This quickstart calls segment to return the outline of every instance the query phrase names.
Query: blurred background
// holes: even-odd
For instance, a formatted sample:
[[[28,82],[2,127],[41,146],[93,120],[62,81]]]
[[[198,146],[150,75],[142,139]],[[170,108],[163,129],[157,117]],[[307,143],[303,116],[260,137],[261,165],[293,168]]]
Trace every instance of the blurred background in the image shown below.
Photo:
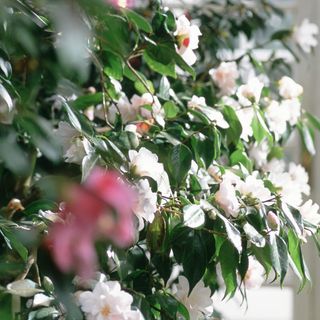
[[[288,278],[283,288],[279,288],[277,285],[267,284],[260,289],[247,292],[248,298],[248,305],[242,301],[241,296],[236,297],[230,301],[220,302],[216,298],[216,304],[224,316],[224,320],[315,320],[320,319],[320,261],[314,244],[310,242],[304,246],[304,252],[313,282],[311,286],[305,287],[303,291],[298,294],[299,287],[297,282],[293,275]],[[305,55],[305,59],[302,59],[300,64],[296,65],[294,68],[293,78],[304,87],[303,107],[314,114],[320,117],[320,90],[319,86],[320,80],[320,50],[318,45],[313,55]],[[274,4],[286,10],[288,14],[287,21],[277,21],[276,23],[283,25],[290,21],[296,24],[300,24],[305,17],[316,24],[320,25],[320,0],[273,0]],[[320,172],[319,168],[320,160],[320,155],[319,151],[311,163],[310,157],[302,152],[300,145],[300,138],[290,140],[288,158],[303,163],[306,168],[309,172],[312,189],[312,197],[316,203],[320,203]],[[195,3],[199,4],[199,0],[168,0],[163,2],[171,8],[176,7],[184,11],[187,6]],[[317,150],[320,150],[320,140],[318,136],[316,140],[317,146]],[[254,5],[255,0],[243,0]]]

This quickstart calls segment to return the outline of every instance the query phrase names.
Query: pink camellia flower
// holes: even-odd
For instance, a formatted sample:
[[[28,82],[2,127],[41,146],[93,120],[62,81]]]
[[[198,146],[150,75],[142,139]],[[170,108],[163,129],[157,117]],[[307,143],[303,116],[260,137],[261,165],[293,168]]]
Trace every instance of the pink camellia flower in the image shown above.
[[[134,215],[132,209],[135,202],[135,192],[120,177],[116,172],[106,171],[100,168],[95,168],[83,185],[75,185],[69,191],[69,199],[65,204],[60,213],[61,219],[54,223],[49,230],[48,241],[52,251],[53,257],[58,267],[64,272],[74,271],[78,274],[84,277],[90,277],[94,271],[97,263],[97,259],[94,244],[96,240],[103,239],[113,241],[117,246],[124,247],[130,245],[134,239]]]

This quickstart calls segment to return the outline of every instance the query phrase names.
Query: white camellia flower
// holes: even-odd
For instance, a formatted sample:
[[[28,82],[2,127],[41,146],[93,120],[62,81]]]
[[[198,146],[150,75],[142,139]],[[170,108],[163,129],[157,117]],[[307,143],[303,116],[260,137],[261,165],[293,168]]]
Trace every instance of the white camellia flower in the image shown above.
[[[117,102],[117,105],[112,104],[108,109],[108,113],[107,113],[109,121],[114,124],[116,118],[116,114],[120,113],[123,123],[127,123],[136,120],[138,112],[138,109],[129,102],[128,98],[124,95],[122,95]]]
[[[313,23],[310,23],[309,19],[304,19],[301,25],[295,28],[293,34],[293,38],[295,41],[306,53],[310,53],[312,48],[317,46],[318,42],[317,38],[315,37],[319,34],[319,29],[317,25]]]
[[[292,127],[293,126],[298,122],[298,121],[301,115],[301,102],[296,98],[292,99],[287,99],[282,101],[281,104],[281,108],[285,109],[284,110],[283,112],[287,113],[288,117],[288,121]]]
[[[202,320],[206,319],[206,315],[210,315],[213,311],[211,296],[211,292],[209,288],[205,287],[203,281],[199,281],[193,289],[189,295],[189,283],[186,277],[182,276],[179,276],[177,285],[173,293],[176,299],[182,303],[187,309],[192,320]]]
[[[137,217],[139,221],[139,232],[144,228],[144,219],[150,223],[154,220],[155,213],[157,209],[157,193],[152,192],[151,188],[147,179],[142,179],[136,184],[136,188],[138,195],[137,202],[133,208],[133,211]]]
[[[258,103],[260,99],[262,90],[264,86],[264,85],[257,77],[253,77],[249,79],[248,83],[240,86],[237,91],[237,96],[239,100],[239,102],[242,106],[247,107],[252,105],[253,102]]]
[[[89,141],[84,137],[80,136],[82,135],[68,123],[60,120],[58,128],[55,133],[56,134],[61,145],[63,149],[64,157],[66,162],[71,163],[81,164],[84,157],[91,152],[92,148]]]
[[[257,143],[253,144],[250,148],[249,151],[249,155],[250,159],[254,160],[256,166],[259,168],[266,164],[267,162],[267,157],[270,151],[268,143],[266,140],[265,140],[259,143]]]
[[[299,185],[297,185],[294,181],[291,176],[288,172],[270,172],[269,177],[268,177],[275,187],[279,188],[279,194],[281,195],[282,201],[294,207],[298,207],[301,205],[302,201],[302,194]]]
[[[304,219],[308,222],[317,226],[319,226],[320,224],[320,218],[319,209],[319,205],[315,203],[313,205],[311,199],[310,199],[304,203],[299,209],[300,213]]]
[[[149,93],[145,93],[141,96],[139,96],[135,94],[131,99],[132,107],[137,110],[138,110],[141,116],[147,119],[155,119],[157,123],[163,127],[164,127],[165,123],[164,119],[165,115],[165,112],[160,103],[157,97],[152,95]],[[151,106],[152,110],[150,110],[146,107],[143,106]]]
[[[276,140],[279,140],[282,135],[286,132],[287,128],[287,121],[289,121],[289,115],[287,111],[287,107],[286,109],[283,104],[280,105],[278,101],[272,100],[270,104],[268,106],[265,111],[266,118],[269,125],[269,127],[270,131],[274,133],[275,135]]]
[[[263,164],[263,168],[264,172],[271,172],[275,174],[279,173],[283,173],[285,170],[286,162],[282,159],[273,158],[273,159],[269,161],[269,162],[264,165]]]
[[[303,88],[300,84],[296,83],[293,79],[287,76],[283,76],[279,81],[279,94],[285,99],[290,99],[297,98],[303,94]]]
[[[244,284],[247,289],[257,289],[261,287],[265,280],[265,271],[263,267],[254,257],[250,256],[249,259],[249,265],[244,280]]]
[[[163,164],[158,162],[158,156],[150,151],[144,147],[141,147],[138,152],[135,150],[129,150],[130,167],[133,173],[141,177],[145,176],[149,176],[157,182],[158,187],[158,191],[162,193],[165,196],[170,196],[171,192],[169,178],[166,172],[165,172]]]
[[[271,197],[271,192],[264,185],[263,180],[257,178],[258,172],[256,171],[250,175],[246,177],[245,181],[241,181],[236,185],[236,189],[240,192],[242,196],[247,197],[254,198],[262,202],[269,202],[272,196]]]
[[[188,103],[188,108],[192,109],[196,109],[200,111],[207,116],[207,117],[210,121],[215,122],[217,126],[224,129],[229,128],[229,125],[225,120],[221,112],[213,108],[207,106],[206,101],[204,97],[199,97],[195,95],[193,95],[191,99]]]
[[[310,195],[310,186],[308,183],[309,180],[309,176],[307,172],[303,166],[299,164],[298,165],[292,162],[289,165],[289,171],[288,171],[292,179],[296,186],[300,191],[302,193],[306,195]]]
[[[193,50],[198,49],[199,37],[202,35],[198,26],[192,25],[185,15],[181,15],[176,21],[177,28],[174,34],[176,37],[178,42],[178,46],[177,50],[178,52],[188,65],[192,65],[196,62],[197,58]]]
[[[121,320],[142,320],[143,317],[139,310],[132,310],[131,306],[133,299],[131,295],[121,289],[119,282],[115,281],[109,281],[105,282],[98,282],[92,291],[85,291],[79,294],[78,299],[81,309],[86,315],[89,320],[112,320],[116,319]]]
[[[242,127],[242,130],[240,138],[247,142],[249,141],[249,136],[250,138],[253,134],[253,130],[251,125],[254,117],[254,112],[253,108],[243,108],[245,109],[240,109],[236,111],[236,114],[239,120]]]
[[[216,193],[215,196],[215,200],[224,211],[226,215],[226,216],[230,216],[237,217],[239,213],[239,209],[240,205],[236,195],[236,190],[234,184],[231,180],[224,176],[222,177],[223,181],[220,184],[219,189]]]
[[[237,65],[235,62],[222,62],[219,66],[218,68],[214,69],[214,68],[209,70],[209,74],[213,80],[214,82],[220,90],[221,95],[230,95],[235,93],[236,89],[236,80],[239,76]]]

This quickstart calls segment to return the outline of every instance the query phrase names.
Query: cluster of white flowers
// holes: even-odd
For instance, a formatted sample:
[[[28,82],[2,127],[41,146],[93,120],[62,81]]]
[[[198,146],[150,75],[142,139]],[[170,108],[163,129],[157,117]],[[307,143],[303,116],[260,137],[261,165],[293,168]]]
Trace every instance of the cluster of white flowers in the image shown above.
[[[229,171],[227,171],[222,177],[222,181],[219,186],[219,190],[215,193],[215,200],[218,204],[225,212],[226,216],[230,216],[237,217],[239,213],[240,204],[239,197],[244,201],[253,204],[257,204],[261,202],[268,204],[272,201],[271,199],[272,197],[271,192],[264,185],[263,180],[259,178],[259,174],[258,171],[254,171],[251,175],[248,175],[243,181],[236,175]]]
[[[174,34],[177,40],[178,44],[177,51],[185,61],[185,62],[191,66],[196,62],[197,58],[193,50],[198,49],[199,37],[202,35],[198,26],[192,25],[188,19],[185,15],[181,15],[176,21],[176,26],[177,28]]]
[[[154,220],[154,216],[157,209],[157,194],[153,192],[151,188],[147,179],[140,179],[136,185],[136,190],[138,194],[137,202],[133,209],[133,210],[137,217],[139,221],[139,231],[143,229],[144,225],[144,220],[150,223]]]
[[[220,94],[223,95],[230,95],[235,93],[237,87],[236,80],[238,79],[239,75],[237,64],[234,62],[222,62],[219,66],[219,67],[215,69],[215,68],[209,70],[209,74],[214,82],[220,90]]]
[[[165,117],[165,113],[157,97],[149,93],[145,93],[141,96],[134,94],[131,99],[131,101],[122,93],[119,99],[116,104],[112,104],[108,109],[107,117],[110,122],[115,123],[116,115],[120,113],[123,123],[131,122],[137,120],[138,115],[145,119],[150,120],[155,120],[162,128],[165,124],[164,117]]]
[[[115,319],[124,320],[143,320],[144,318],[139,310],[133,310],[132,307],[133,299],[131,295],[121,289],[119,282],[115,281],[105,281],[103,282],[97,282],[92,291],[85,291],[77,293],[78,302],[82,311],[86,314],[86,319],[95,320],[111,320]]]
[[[67,122],[61,121],[59,124],[57,131],[56,129],[56,134],[61,145],[63,150],[63,154],[66,162],[71,163],[81,164],[84,157],[89,154],[92,150],[92,148],[89,141],[84,137],[75,129]]]
[[[173,289],[173,293],[177,300],[181,302],[187,309],[192,320],[202,320],[206,319],[206,315],[212,314],[213,310],[211,295],[211,292],[209,288],[204,286],[204,284],[202,280],[199,281],[193,289],[189,295],[190,287],[187,278],[183,276],[179,276],[177,285]]]
[[[129,153],[130,166],[131,172],[137,176],[142,177],[150,177],[157,183],[158,187],[158,191],[162,193],[162,195],[167,196],[171,196],[171,191],[169,179],[168,175],[164,169],[163,164],[158,161],[158,156],[149,150],[142,146],[138,151],[134,150],[130,150]]]
[[[307,53],[310,53],[312,48],[317,46],[318,42],[317,38],[315,37],[319,34],[319,29],[317,25],[313,23],[310,23],[308,19],[304,19],[300,26],[296,27],[294,30],[293,34],[293,38],[297,44],[301,47],[301,49]]]

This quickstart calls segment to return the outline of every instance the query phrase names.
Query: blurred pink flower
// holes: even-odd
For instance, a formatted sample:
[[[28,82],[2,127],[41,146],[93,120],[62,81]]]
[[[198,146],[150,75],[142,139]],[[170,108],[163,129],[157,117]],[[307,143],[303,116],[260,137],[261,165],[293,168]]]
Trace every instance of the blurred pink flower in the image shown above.
[[[60,213],[61,219],[54,223],[49,230],[48,240],[52,250],[53,257],[58,267],[64,272],[74,271],[78,274],[84,277],[90,277],[94,271],[97,263],[97,259],[94,245],[96,240],[101,239],[110,240],[118,246],[123,247],[130,245],[134,240],[134,215],[132,209],[135,202],[135,193],[120,177],[116,172],[106,171],[100,168],[95,168],[83,185],[76,185],[69,189],[70,196],[68,200]]]

